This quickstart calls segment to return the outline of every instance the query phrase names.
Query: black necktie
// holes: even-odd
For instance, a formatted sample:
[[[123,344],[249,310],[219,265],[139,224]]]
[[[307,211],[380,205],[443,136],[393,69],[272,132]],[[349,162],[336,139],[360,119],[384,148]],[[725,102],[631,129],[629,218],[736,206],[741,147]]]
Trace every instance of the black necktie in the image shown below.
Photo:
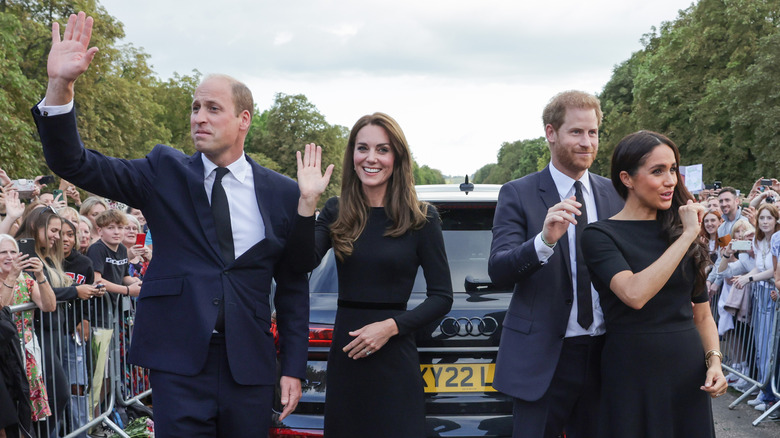
[[[582,184],[579,180],[574,183],[576,201],[583,205],[580,207],[581,215],[575,219],[578,221],[575,227],[576,263],[577,283],[576,287],[578,307],[578,314],[577,321],[584,329],[588,329],[593,322],[593,315],[590,280],[588,271],[584,259],[581,247],[581,237],[584,229],[588,222],[588,217],[586,205],[582,191]]]
[[[214,218],[219,244],[223,258],[226,263],[230,263],[234,260],[235,256],[229,207],[226,193],[222,185],[222,179],[229,171],[227,168],[219,167],[216,170],[216,175],[211,194],[211,207]]]
[[[211,207],[214,218],[219,244],[222,254],[223,259],[227,263],[234,261],[235,255],[230,216],[229,206],[225,190],[222,185],[222,179],[229,171],[227,168],[219,167],[216,170],[216,175],[211,194]],[[221,301],[220,299],[217,320],[215,326],[215,330],[224,334],[225,323],[224,308],[224,295]]]

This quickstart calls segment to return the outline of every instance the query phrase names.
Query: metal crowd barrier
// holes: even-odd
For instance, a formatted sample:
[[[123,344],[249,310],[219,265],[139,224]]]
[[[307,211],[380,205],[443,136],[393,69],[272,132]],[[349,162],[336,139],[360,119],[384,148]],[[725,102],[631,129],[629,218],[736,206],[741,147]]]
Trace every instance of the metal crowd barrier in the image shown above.
[[[104,297],[83,301],[78,299],[67,302],[59,302],[56,312],[41,312],[33,302],[10,307],[15,322],[20,318],[34,316],[31,328],[32,340],[19,348],[40,360],[39,367],[42,373],[51,414],[45,420],[33,422],[33,431],[38,438],[87,438],[87,432],[93,437],[109,436],[113,433],[122,438],[129,438],[123,430],[122,418],[117,412],[134,408],[140,412],[152,412],[140,401],[151,394],[147,370],[128,364],[126,357],[133,326],[134,303],[129,297],[109,296],[108,292]]]
[[[754,399],[759,391],[770,391],[780,400],[778,389],[780,385],[780,363],[778,359],[780,347],[780,301],[771,301],[769,289],[756,283],[752,283],[744,288],[744,293],[750,295],[741,302],[750,306],[748,310],[725,306],[730,289],[724,288],[710,300],[710,304],[720,335],[720,347],[723,354],[723,368],[728,377],[738,378],[737,382],[728,385],[739,390],[743,393],[728,408],[733,409],[741,403]],[[772,413],[780,409],[780,402],[776,402],[751,423],[755,426],[769,418]]]

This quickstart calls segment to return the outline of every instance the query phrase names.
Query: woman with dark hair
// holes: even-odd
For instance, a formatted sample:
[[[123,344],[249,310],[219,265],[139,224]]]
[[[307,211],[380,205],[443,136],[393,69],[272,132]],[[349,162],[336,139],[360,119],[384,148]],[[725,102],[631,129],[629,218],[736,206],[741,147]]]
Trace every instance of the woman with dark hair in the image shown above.
[[[679,176],[679,152],[675,144],[662,134],[641,130],[622,139],[613,153],[611,174],[613,185],[626,202],[624,209],[610,219],[590,224],[583,233],[583,252],[604,311],[607,331],[602,358],[602,396],[600,437],[692,437],[714,437],[714,426],[709,396],[716,397],[726,392],[727,384],[722,372],[718,335],[708,302],[705,269],[710,262],[707,250],[699,238],[704,207],[694,202]]]
[[[418,201],[414,187],[411,155],[404,135],[396,121],[381,112],[361,117],[352,129],[344,155],[341,196],[327,201],[316,222],[315,233],[317,258],[321,259],[330,247],[335,252],[339,281],[339,299],[332,344],[328,358],[328,388],[325,407],[325,436],[330,438],[360,436],[385,437],[425,437],[423,386],[413,331],[447,314],[452,304],[452,288],[438,213],[432,206]],[[299,184],[305,184],[306,170],[314,170],[311,176],[319,182],[319,149],[315,155],[314,145],[307,145],[304,161],[298,153]],[[419,266],[423,269],[427,285],[427,298],[412,310],[405,310]],[[302,216],[314,215],[317,199],[312,199],[305,211],[299,210]]]
[[[87,285],[87,287],[76,286],[80,300],[73,300],[67,303],[67,327],[71,329],[65,335],[65,346],[62,353],[64,370],[70,385],[70,402],[69,406],[71,430],[86,424],[88,420],[88,403],[86,391],[89,376],[87,364],[91,361],[91,350],[89,342],[91,333],[90,326],[90,305],[88,300],[94,296],[100,296],[104,293],[102,289],[91,287],[94,282],[94,272],[91,259],[82,254],[78,250],[78,229],[76,224],[62,217],[62,239],[64,256],[63,263],[63,269],[66,275],[71,278],[76,285]],[[83,433],[76,436],[80,438],[86,438],[87,434]]]

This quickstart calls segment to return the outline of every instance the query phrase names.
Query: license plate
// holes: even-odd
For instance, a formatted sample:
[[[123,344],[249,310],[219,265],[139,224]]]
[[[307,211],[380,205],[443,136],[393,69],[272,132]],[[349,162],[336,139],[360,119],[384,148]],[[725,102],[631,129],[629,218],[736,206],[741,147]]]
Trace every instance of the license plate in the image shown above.
[[[492,386],[495,364],[420,364],[424,385],[424,391],[429,393],[456,392],[492,392],[496,391]]]

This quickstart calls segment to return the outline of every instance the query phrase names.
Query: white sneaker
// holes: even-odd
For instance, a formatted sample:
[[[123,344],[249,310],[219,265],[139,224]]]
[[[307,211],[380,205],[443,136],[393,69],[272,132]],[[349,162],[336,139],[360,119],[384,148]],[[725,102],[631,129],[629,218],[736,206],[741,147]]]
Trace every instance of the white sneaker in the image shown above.
[[[740,379],[736,384],[732,386],[732,387],[738,391],[745,393],[750,390],[753,386],[751,383],[743,379]],[[750,394],[758,394],[758,388],[751,390]]]
[[[748,405],[754,407],[764,402],[762,401],[760,396],[759,396],[754,399],[747,402]]]
[[[732,385],[733,384],[737,382],[740,378],[736,373],[732,372],[725,376],[727,380],[728,384]]]
[[[766,403],[762,402],[759,404],[754,406],[754,408],[755,410],[763,412],[766,411],[767,407]]]

